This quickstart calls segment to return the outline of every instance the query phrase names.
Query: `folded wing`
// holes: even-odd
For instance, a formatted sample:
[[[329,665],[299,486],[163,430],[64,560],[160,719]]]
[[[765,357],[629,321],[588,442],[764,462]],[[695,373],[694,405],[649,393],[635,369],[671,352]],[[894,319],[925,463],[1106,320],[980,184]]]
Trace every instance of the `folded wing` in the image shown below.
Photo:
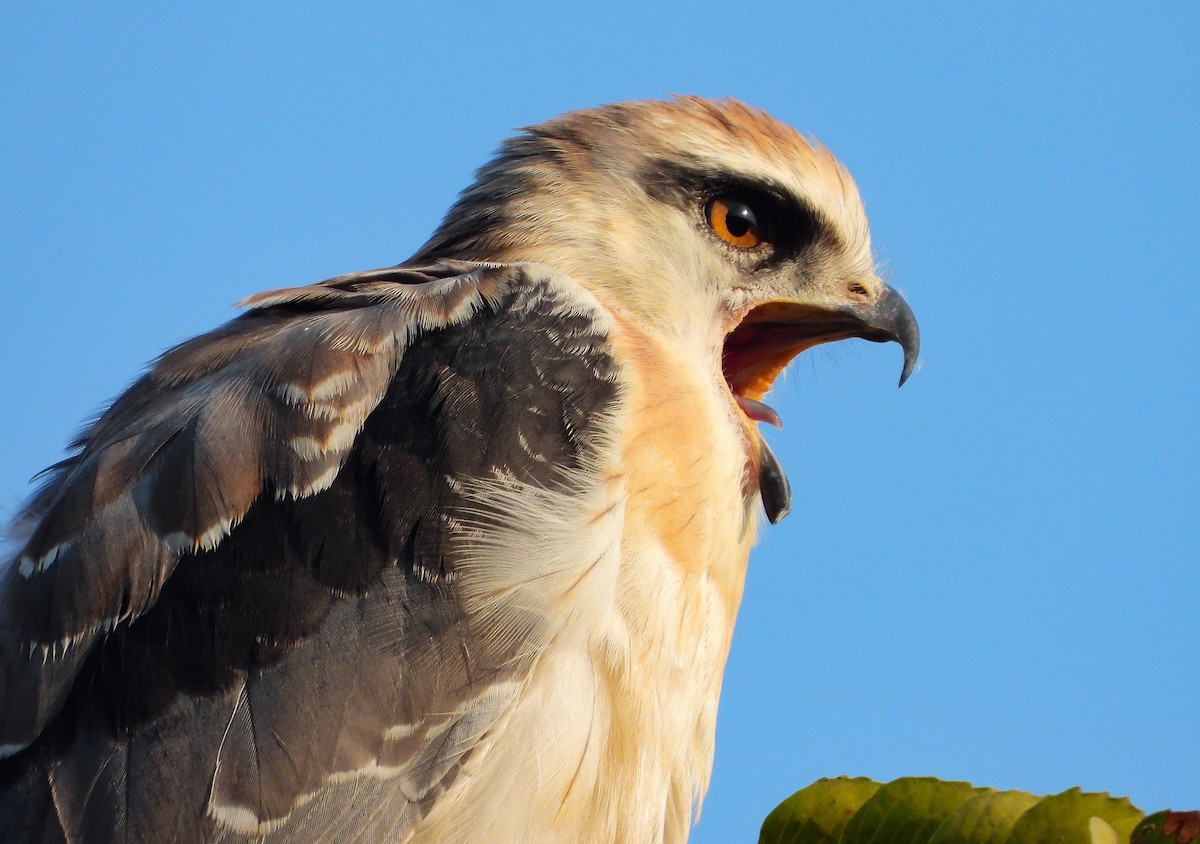
[[[493,266],[449,262],[363,273],[251,298],[247,314],[167,353],[80,437],[77,454],[57,466],[14,526],[14,552],[0,571],[0,789],[0,828],[21,831],[16,840],[204,840],[221,833],[283,832],[306,805],[305,827],[332,840],[402,833],[454,779],[479,742],[501,723],[552,625],[513,590],[466,594],[465,567],[487,567],[479,548],[499,549],[510,570],[525,552],[501,545],[537,544],[539,527],[506,524],[500,494],[493,508],[479,489],[533,489],[565,514],[588,489],[618,391],[604,311],[573,282],[536,265]],[[361,804],[323,805],[322,790],[351,778],[366,779]]]

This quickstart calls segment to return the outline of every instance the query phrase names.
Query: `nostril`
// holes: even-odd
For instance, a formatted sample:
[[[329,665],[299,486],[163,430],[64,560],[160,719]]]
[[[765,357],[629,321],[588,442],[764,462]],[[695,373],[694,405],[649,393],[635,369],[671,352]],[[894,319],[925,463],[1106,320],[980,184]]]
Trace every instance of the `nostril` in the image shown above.
[[[864,285],[858,282],[851,282],[848,287],[849,293],[853,296],[861,298],[867,298],[869,294],[868,291]]]

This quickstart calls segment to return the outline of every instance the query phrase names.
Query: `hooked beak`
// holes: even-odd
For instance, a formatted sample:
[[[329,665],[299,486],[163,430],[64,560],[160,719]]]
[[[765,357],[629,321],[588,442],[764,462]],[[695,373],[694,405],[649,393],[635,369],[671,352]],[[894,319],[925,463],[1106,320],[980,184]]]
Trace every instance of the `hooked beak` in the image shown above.
[[[726,338],[722,359],[724,374],[735,396],[759,402],[789,361],[805,350],[821,344],[851,338],[860,338],[875,342],[897,342],[903,347],[904,359],[899,385],[903,385],[913,371],[919,355],[919,329],[913,312],[902,296],[886,284],[873,303],[846,303],[831,308],[786,301],[767,302],[752,309]]]
[[[898,384],[901,388],[913,371],[919,356],[920,339],[919,328],[914,314],[905,299],[891,287],[885,285],[882,294],[873,306],[861,312],[851,306],[845,310],[852,317],[860,320],[864,330],[859,336],[873,342],[896,342],[901,345],[904,353],[903,366]]]

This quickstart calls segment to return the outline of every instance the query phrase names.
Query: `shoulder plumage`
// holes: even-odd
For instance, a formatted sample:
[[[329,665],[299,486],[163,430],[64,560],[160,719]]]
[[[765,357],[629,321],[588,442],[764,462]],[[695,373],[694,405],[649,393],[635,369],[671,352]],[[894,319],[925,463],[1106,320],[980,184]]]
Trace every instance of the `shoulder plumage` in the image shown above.
[[[399,780],[412,803],[443,787],[513,694],[529,642],[484,639],[464,610],[458,580],[464,523],[480,523],[477,485],[498,480],[560,497],[575,495],[605,439],[604,421],[618,397],[617,366],[608,350],[608,314],[583,288],[541,266],[448,262],[355,274],[249,298],[247,314],[166,353],[79,438],[75,455],[58,465],[18,520],[25,533],[0,574],[0,742],[7,759],[0,769],[0,821],[55,824],[64,831],[100,826],[150,839],[194,838],[202,823],[246,833],[273,829],[323,784],[357,771]],[[157,789],[140,792],[127,780],[136,754],[139,776],[159,777]],[[186,743],[169,725],[189,721]],[[45,818],[25,806],[54,804]]]

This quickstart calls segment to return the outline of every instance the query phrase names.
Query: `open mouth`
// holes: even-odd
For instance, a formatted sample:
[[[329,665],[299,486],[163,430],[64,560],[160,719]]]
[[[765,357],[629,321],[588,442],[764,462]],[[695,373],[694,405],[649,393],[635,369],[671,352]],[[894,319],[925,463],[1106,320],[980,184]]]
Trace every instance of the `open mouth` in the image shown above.
[[[796,355],[817,345],[855,337],[877,342],[895,341],[903,347],[904,361],[899,383],[903,385],[915,366],[919,352],[919,330],[913,313],[903,298],[886,285],[874,304],[861,303],[824,307],[788,301],[773,301],[753,307],[726,337],[722,351],[722,371],[736,404],[749,420],[783,427],[779,414],[761,400],[779,374]],[[769,521],[775,525],[791,511],[791,493],[786,474],[764,439],[759,434],[757,465],[759,494]]]
[[[780,415],[762,400],[786,365],[799,354],[817,345],[855,337],[875,342],[897,341],[904,348],[904,364],[900,380],[901,386],[914,368],[919,352],[919,330],[911,310],[902,297],[886,286],[883,293],[873,305],[845,305],[833,309],[786,301],[769,302],[754,307],[726,337],[722,353],[722,370],[736,403],[749,419],[781,427]]]

